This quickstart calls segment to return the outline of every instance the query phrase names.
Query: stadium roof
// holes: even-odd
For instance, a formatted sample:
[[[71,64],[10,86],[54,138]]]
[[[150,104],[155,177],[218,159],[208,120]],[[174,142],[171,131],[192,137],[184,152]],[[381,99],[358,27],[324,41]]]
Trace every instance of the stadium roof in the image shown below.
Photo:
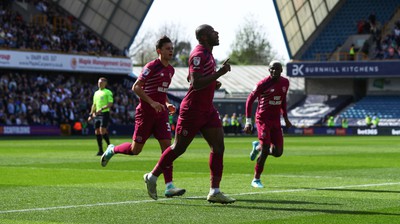
[[[106,40],[108,41],[121,50],[129,47],[137,33],[144,19],[154,0],[74,0],[53,0],[54,3],[65,10]]]
[[[306,46],[312,37],[312,36],[321,26],[324,20],[331,15],[336,5],[345,1],[341,0],[300,0],[302,1],[294,0],[274,0],[274,4],[285,40],[290,58],[295,58],[301,49]]]

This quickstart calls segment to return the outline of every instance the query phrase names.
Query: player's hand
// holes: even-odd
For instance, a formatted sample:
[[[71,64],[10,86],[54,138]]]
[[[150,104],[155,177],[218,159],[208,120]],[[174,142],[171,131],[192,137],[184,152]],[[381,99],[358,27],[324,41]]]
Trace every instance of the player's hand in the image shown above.
[[[216,82],[216,86],[215,90],[219,90],[222,84],[221,82],[217,81]]]
[[[92,119],[93,121],[93,119],[96,115],[97,114],[93,113],[89,115],[91,116],[88,117],[88,121],[89,123]]]
[[[286,123],[286,127],[289,128],[293,126],[291,122],[289,121],[287,122]]]
[[[175,114],[176,110],[176,107],[172,104],[167,104],[167,108],[169,112],[169,115],[171,115]]]
[[[156,111],[158,113],[166,110],[165,105],[161,104],[158,102],[152,101],[154,102],[150,104]]]
[[[253,130],[253,126],[250,124],[246,124],[243,130],[246,134],[251,134]]]
[[[283,119],[285,120],[286,127],[289,128],[293,126],[291,122],[290,122],[288,118]]]
[[[229,63],[227,62],[229,62],[229,58],[227,59],[223,62],[222,67],[216,72],[219,73],[221,75],[223,75],[230,71],[231,71],[231,67]]]

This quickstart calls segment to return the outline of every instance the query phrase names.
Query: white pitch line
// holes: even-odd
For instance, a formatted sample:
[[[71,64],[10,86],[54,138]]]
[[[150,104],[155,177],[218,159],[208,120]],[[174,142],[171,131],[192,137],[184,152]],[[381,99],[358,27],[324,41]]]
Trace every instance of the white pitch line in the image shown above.
[[[153,200],[127,201],[119,202],[98,203],[92,204],[75,205],[63,206],[48,207],[40,208],[22,209],[16,210],[6,210],[0,211],[0,214],[28,212],[43,211],[62,209],[76,208],[83,207],[90,207],[105,206],[114,205],[129,204],[148,203],[160,201],[173,200],[170,198],[163,198],[165,199]],[[381,186],[400,185],[400,182],[395,182],[393,183],[386,183],[368,184],[358,185],[336,186],[332,187],[310,188],[291,189],[283,190],[276,190],[260,192],[252,192],[233,194],[228,194],[232,196],[252,195],[259,194],[282,193],[300,192],[311,191],[323,190],[330,189],[343,189],[359,187],[372,187]],[[185,197],[188,199],[192,199],[203,198],[206,196],[195,196],[191,197]]]
[[[112,205],[131,204],[144,203],[157,202],[154,200],[143,200],[139,201],[130,201],[116,202],[100,203],[90,204],[76,205],[64,206],[60,206],[41,208],[24,209],[16,210],[8,210],[0,211],[0,214],[9,213],[26,212],[39,211],[43,211],[61,209],[76,208],[83,207],[87,207],[106,206]],[[157,201],[162,201],[169,200],[171,199],[160,199]]]

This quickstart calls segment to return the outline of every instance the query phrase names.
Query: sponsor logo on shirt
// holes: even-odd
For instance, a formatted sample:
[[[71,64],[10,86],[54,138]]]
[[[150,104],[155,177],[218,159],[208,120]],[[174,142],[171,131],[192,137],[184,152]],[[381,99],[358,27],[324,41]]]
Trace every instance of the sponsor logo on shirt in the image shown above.
[[[158,92],[161,92],[166,93],[168,89],[169,88],[159,87],[157,88]]]
[[[281,100],[281,96],[274,96],[272,101],[271,99],[269,102],[270,105],[281,105],[282,101]]]
[[[147,76],[151,71],[150,69],[146,68],[144,68],[142,74],[143,76]]]
[[[270,100],[269,103],[271,105],[281,105],[282,101],[276,101]]]
[[[194,57],[193,59],[193,63],[196,67],[197,66],[200,64],[201,60],[201,58],[199,57]]]

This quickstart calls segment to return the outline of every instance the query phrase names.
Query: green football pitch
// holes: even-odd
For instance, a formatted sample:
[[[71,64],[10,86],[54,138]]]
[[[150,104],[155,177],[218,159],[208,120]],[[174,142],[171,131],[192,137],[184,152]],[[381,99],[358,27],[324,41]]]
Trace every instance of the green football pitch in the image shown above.
[[[211,204],[206,201],[209,185],[210,172],[208,167],[209,149],[203,138],[196,138],[184,154],[174,162],[174,185],[187,189],[186,195],[175,198],[164,198],[163,193],[165,188],[162,176],[158,180],[158,190],[159,200],[155,201],[148,197],[143,180],[143,174],[151,170],[160,156],[159,144],[153,139],[147,142],[143,151],[139,156],[115,155],[105,169],[99,165],[100,157],[96,156],[96,141],[93,135],[86,138],[0,138],[0,223],[167,223],[305,223],[400,223],[400,138],[387,136],[379,137],[302,137],[286,136],[285,141],[285,151],[281,158],[269,157],[262,178],[265,189],[255,189],[250,186],[254,170],[254,163],[249,158],[250,146],[255,137],[225,137],[224,175],[221,184],[221,191],[237,199],[235,203],[227,205]],[[130,137],[111,137],[113,145],[130,141]]]

